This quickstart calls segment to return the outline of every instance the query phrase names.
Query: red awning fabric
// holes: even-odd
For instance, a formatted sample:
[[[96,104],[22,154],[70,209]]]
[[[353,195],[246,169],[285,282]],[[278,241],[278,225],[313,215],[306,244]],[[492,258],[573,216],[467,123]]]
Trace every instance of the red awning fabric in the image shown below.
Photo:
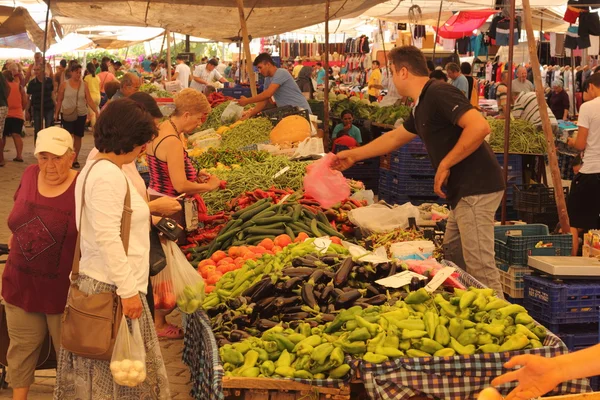
[[[448,39],[458,39],[472,35],[472,32],[480,27],[489,17],[498,11],[491,9],[487,9],[485,10],[465,11],[461,11],[455,14],[446,21],[439,29],[439,36]]]

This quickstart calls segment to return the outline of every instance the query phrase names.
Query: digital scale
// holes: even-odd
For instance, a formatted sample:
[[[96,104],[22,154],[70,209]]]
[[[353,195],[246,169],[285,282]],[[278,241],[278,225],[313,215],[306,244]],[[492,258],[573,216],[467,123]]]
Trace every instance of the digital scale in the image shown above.
[[[532,268],[542,273],[561,279],[573,279],[586,277],[600,279],[600,260],[596,258],[586,257],[558,256],[528,256],[528,265]]]

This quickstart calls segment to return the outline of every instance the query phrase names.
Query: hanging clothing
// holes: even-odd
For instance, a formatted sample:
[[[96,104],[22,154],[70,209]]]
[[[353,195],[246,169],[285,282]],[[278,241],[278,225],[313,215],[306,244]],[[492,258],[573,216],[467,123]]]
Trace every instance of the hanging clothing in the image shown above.
[[[470,41],[470,37],[464,37],[456,40],[457,49],[459,54],[464,55],[468,54],[470,51],[470,46],[471,42]]]
[[[588,54],[599,54],[600,52],[600,37],[598,36],[590,36],[590,46],[588,49]]]
[[[492,70],[493,68],[492,63],[487,63],[486,67],[485,68],[485,80],[487,81],[491,81],[493,80],[492,75]]]
[[[553,32],[551,33],[550,34],[550,56],[552,57],[556,57],[556,52],[557,34]]]
[[[564,50],[565,34],[558,34],[557,32],[556,36],[555,51],[555,57],[564,57]]]

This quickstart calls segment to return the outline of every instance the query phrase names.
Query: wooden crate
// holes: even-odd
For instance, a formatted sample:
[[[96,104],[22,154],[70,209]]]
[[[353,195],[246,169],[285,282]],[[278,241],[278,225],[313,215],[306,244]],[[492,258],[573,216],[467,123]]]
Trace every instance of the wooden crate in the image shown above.
[[[223,380],[223,388],[226,400],[350,400],[350,387],[346,386],[339,388],[330,388],[305,384],[291,380],[266,378],[224,377]]]

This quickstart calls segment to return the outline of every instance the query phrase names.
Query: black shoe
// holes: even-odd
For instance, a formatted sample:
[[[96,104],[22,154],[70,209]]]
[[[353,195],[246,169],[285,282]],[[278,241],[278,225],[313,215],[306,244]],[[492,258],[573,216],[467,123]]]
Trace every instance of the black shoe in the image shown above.
[[[76,161],[72,164],[72,168],[77,169],[81,168],[80,167],[80,164]]]

